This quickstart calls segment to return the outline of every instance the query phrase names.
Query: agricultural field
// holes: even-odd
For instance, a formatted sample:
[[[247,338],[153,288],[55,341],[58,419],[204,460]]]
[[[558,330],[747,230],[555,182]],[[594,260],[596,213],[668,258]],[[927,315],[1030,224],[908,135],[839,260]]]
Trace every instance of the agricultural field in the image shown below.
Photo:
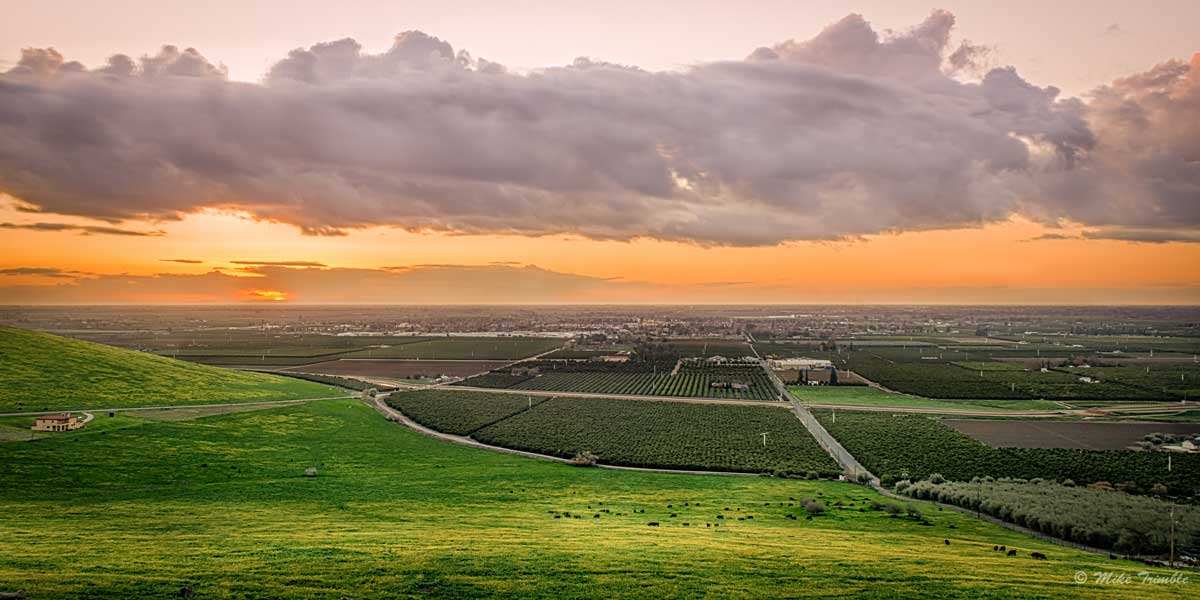
[[[896,391],[932,398],[965,399],[1122,400],[1180,400],[1183,395],[1172,388],[1174,381],[1165,389],[1139,385],[1135,380],[1125,381],[1118,377],[1103,378],[1105,368],[1079,369],[1051,369],[1047,372],[1012,367],[1013,363],[995,361],[981,369],[978,360],[960,360],[964,353],[949,351],[893,350],[847,351],[836,364]],[[1200,375],[1199,367],[1190,378],[1184,373],[1183,385],[1194,386]],[[1086,375],[1098,380],[1092,383],[1081,381]]]
[[[1020,448],[992,448],[954,429],[937,419],[922,415],[852,411],[838,411],[835,418],[830,410],[814,409],[813,413],[829,432],[856,458],[877,476],[919,479],[937,473],[952,481],[968,481],[975,477],[1070,480],[1082,485],[1100,481],[1114,483],[1133,482],[1143,491],[1162,483],[1175,495],[1200,494],[1200,454],[1172,454],[1172,469],[1168,470],[1168,454],[1164,452],[1109,450]]]
[[[489,371],[508,363],[500,361],[434,360],[341,359],[332,361],[293,367],[286,369],[293,372],[365,377],[406,378],[432,378],[442,375],[457,377],[464,377]]]
[[[677,374],[636,372],[615,373],[605,372],[548,372],[512,385],[512,389],[580,392],[585,393],[693,397],[735,400],[770,401],[776,400],[776,392],[768,376],[759,367],[683,367]],[[739,390],[728,387],[713,387],[712,383],[727,384],[735,382],[749,385],[748,390]]]
[[[1026,410],[1059,410],[1064,408],[1060,403],[1038,400],[941,400],[901,395],[866,386],[790,386],[789,393],[803,403],[847,406],[909,408],[958,410],[974,410],[985,409],[1021,411]]]
[[[766,478],[698,476],[578,468],[452,445],[400,428],[356,401],[330,401],[181,421],[149,422],[99,435],[0,444],[0,540],[0,591],[22,590],[34,599],[176,597],[186,585],[200,598],[437,598],[694,597],[841,596],[927,598],[1033,597],[1144,598],[1140,587],[1083,585],[1071,580],[1077,570],[1135,574],[1148,568],[1139,563],[1115,561],[1036,540],[962,514],[917,505],[924,518],[913,519],[872,508],[871,501],[894,503],[856,484]],[[1193,586],[1155,586],[1154,597],[1168,600],[1194,597]],[[800,505],[805,498],[821,502],[826,510],[807,521]],[[1019,551],[1009,558],[991,550],[998,543]],[[301,476],[309,465],[319,469],[316,477]],[[1033,551],[1045,553],[1050,560],[1032,560]]]
[[[605,464],[645,467],[803,475],[812,470],[824,476],[840,474],[841,470],[819,446],[795,416],[782,408],[751,406],[686,404],[682,403],[573,397],[551,399],[474,432],[471,437],[490,444],[568,458],[584,451],[593,452]],[[766,446],[760,435],[768,432]]]
[[[1168,555],[1172,538],[1170,520],[1162,516],[1174,514],[1176,551],[1181,555],[1195,555],[1200,552],[1200,508],[1193,505],[1175,505],[1162,499],[1042,481],[993,480],[989,478],[965,482],[919,482],[915,484],[900,483],[895,487],[899,492],[914,498],[933,500],[964,507],[1062,539],[1128,555]]]
[[[0,412],[17,412],[167,405],[250,402],[342,396],[346,391],[316,383],[258,373],[226,370],[28,330],[0,327]]]
[[[383,348],[371,348],[349,353],[340,358],[354,358],[432,360],[517,360],[549,351],[562,346],[565,340],[552,338],[506,337],[440,337]]]
[[[741,339],[699,338],[674,338],[661,341],[661,345],[679,357],[690,358],[703,358],[717,356],[728,358],[740,358],[754,355],[749,343]]]
[[[467,436],[482,428],[522,412],[546,400],[545,396],[531,397],[509,394],[455,391],[446,389],[394,393],[386,399],[387,404],[400,411],[417,423],[438,431],[463,436]]]
[[[623,351],[629,351],[633,348],[629,346],[602,347],[582,346],[574,346],[556,350],[548,355],[544,358],[558,360],[584,360],[591,359],[603,356],[614,355]]]
[[[1200,423],[1191,424],[1179,423],[1168,424],[1079,421],[1047,421],[946,419],[944,423],[958,431],[993,448],[1076,448],[1096,450],[1121,450],[1133,446],[1147,435],[1157,433],[1200,434]]]

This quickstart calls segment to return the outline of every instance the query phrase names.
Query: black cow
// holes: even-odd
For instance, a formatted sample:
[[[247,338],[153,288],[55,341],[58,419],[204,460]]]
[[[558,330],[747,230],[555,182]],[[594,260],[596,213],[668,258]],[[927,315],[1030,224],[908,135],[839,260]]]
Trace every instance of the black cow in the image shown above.
[[[1032,558],[1040,560],[1047,560],[1047,556],[1044,554],[1040,552],[1032,552],[1031,555]]]
[[[1009,556],[1016,556],[1018,552],[1014,549],[1009,549],[1011,550],[1008,550],[1006,555]]]

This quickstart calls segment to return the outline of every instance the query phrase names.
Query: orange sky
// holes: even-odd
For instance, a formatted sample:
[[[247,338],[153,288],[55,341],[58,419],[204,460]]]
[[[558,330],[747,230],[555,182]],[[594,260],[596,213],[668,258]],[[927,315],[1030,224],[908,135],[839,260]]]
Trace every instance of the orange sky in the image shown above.
[[[101,4],[63,1],[59,11],[34,4],[0,8],[0,83],[0,114],[9,115],[0,144],[0,303],[309,302],[483,303],[584,302],[1200,304],[1200,217],[1193,195],[1200,172],[1200,54],[1195,47],[1196,3],[1046,2],[948,2],[944,12],[917,0],[801,3],[769,0],[749,6],[697,0],[683,20],[672,3],[537,1],[518,6],[428,1],[345,7],[309,0],[184,5],[136,0]],[[468,235],[406,231],[405,226],[476,232]],[[808,240],[904,229],[835,241]],[[305,235],[299,226],[344,236]]]
[[[162,232],[162,236],[140,237],[18,230],[0,231],[0,269],[40,267],[109,275],[202,274],[220,267],[239,275],[231,261],[311,261],[333,268],[374,268],[422,265],[487,265],[493,263],[533,264],[546,270],[650,285],[591,291],[591,297],[572,300],[602,302],[685,301],[782,302],[874,302],[1187,303],[1200,301],[1194,286],[1200,279],[1200,245],[1181,243],[1138,243],[1110,240],[1032,239],[1046,233],[1077,237],[1082,228],[1049,229],[1019,218],[981,228],[878,235],[846,242],[796,242],[764,247],[708,247],[663,241],[598,241],[569,236],[522,237],[419,234],[381,226],[338,237],[303,236],[294,226],[258,221],[236,214],[207,211],[176,222],[125,224],[127,228]],[[11,275],[0,278],[0,286],[61,284],[65,279],[33,275]],[[462,302],[488,302],[487,290],[476,290],[464,281]],[[0,222],[36,222],[30,215],[0,210]],[[188,295],[173,298],[146,296],[147,302],[212,300]],[[55,218],[62,222],[97,225],[85,219]],[[189,259],[200,263],[167,262],[161,259]],[[227,298],[232,301],[257,299],[249,296]],[[352,291],[339,301],[354,302]]]

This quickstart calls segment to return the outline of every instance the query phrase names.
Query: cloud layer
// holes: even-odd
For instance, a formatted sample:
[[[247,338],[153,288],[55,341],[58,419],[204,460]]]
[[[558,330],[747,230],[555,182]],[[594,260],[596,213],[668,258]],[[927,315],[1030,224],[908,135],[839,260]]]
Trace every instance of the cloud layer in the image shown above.
[[[1092,226],[1189,233],[1200,229],[1200,60],[1168,62],[1100,89],[1087,101],[1059,98],[1057,88],[1032,85],[1010,68],[992,68],[976,83],[955,79],[957,73],[978,72],[993,60],[989,48],[951,41],[954,16],[939,10],[909,31],[880,36],[857,14],[844,18],[815,37],[757,49],[741,60],[696,65],[682,72],[654,72],[589,60],[519,75],[420,32],[403,32],[388,51],[372,55],[350,38],[296,50],[274,65],[261,83],[234,82],[196,50],[170,47],[136,61],[122,54],[91,70],[50,50],[30,49],[0,81],[0,190],[41,211],[109,220],[173,218],[206,207],[230,207],[325,235],[374,224],[461,233],[574,234],[603,239],[656,238],[710,244],[753,245],[978,224],[1020,214],[1049,223],[1068,220]]]

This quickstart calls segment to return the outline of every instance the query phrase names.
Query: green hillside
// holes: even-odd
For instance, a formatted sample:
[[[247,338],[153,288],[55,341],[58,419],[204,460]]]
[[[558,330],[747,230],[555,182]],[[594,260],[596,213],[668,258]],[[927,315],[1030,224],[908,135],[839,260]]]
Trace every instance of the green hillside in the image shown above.
[[[1145,585],[1136,573],[1167,571],[1063,548],[955,512],[918,504],[921,519],[872,507],[871,501],[892,502],[861,486],[843,483],[585,469],[453,445],[426,437],[389,422],[359,401],[337,400],[180,421],[128,423],[105,434],[0,443],[0,547],[0,592],[24,590],[28,598],[170,598],[189,585],[197,598],[649,598],[861,597],[866,598],[1194,598],[1196,584]],[[1124,574],[1134,579],[1129,585],[1075,583],[1077,572]],[[803,499],[820,500],[826,511],[807,520]],[[1016,557],[992,550],[994,544],[1017,550]],[[316,478],[303,476],[309,466],[319,469]],[[1032,551],[1044,552],[1049,560],[1033,560]]]
[[[48,334],[0,326],[0,413],[50,410],[263,401],[336,396],[343,393],[333,388],[301,380],[215,368]]]

